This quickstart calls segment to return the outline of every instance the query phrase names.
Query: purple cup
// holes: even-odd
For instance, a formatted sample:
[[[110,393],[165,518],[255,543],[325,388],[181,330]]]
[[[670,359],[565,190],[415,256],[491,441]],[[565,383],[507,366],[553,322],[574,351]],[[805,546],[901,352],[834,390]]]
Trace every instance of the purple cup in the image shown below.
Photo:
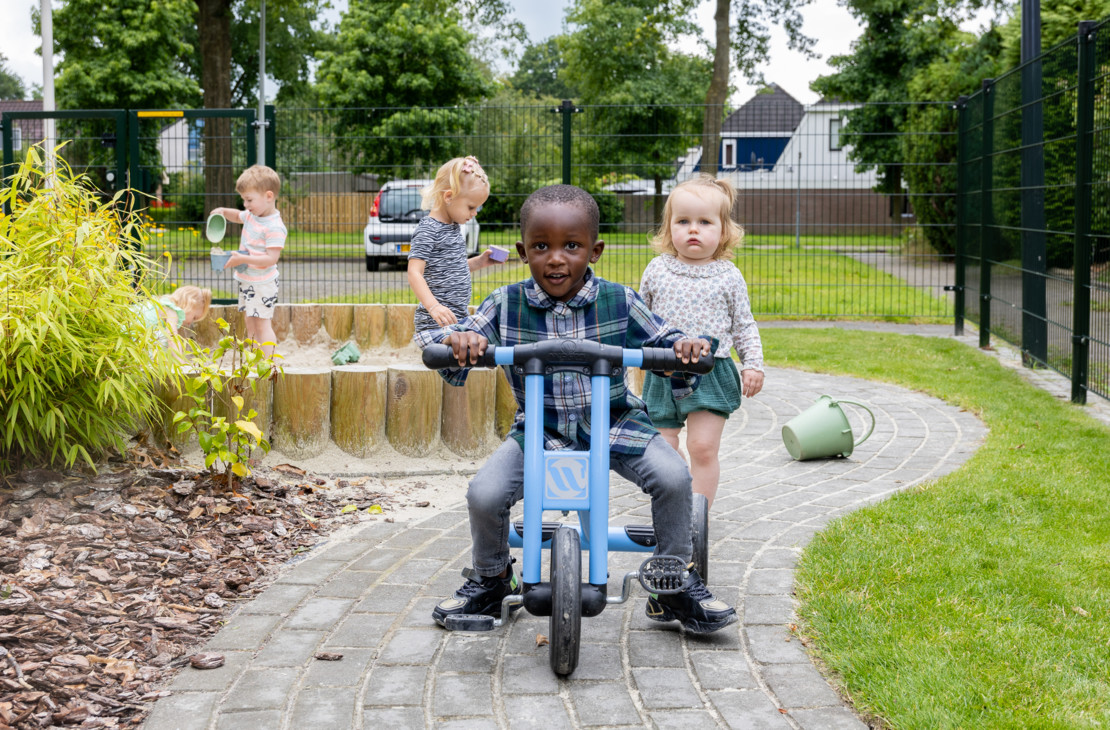
[[[490,246],[488,250],[489,252],[489,258],[494,261],[502,263],[508,260],[509,255],[509,251],[504,248],[496,246]]]

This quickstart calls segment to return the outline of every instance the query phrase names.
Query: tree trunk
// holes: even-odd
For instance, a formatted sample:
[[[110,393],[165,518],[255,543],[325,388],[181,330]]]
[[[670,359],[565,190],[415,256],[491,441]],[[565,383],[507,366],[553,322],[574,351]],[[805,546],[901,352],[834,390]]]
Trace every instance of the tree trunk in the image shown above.
[[[352,364],[332,369],[331,414],[332,439],[340,449],[358,458],[367,458],[385,443],[386,401],[388,375],[386,367]]]
[[[716,0],[715,21],[716,41],[712,76],[707,94],[703,122],[702,139],[701,172],[716,177],[719,169],[720,134],[728,92],[730,53],[730,31],[729,22],[730,0]]]
[[[327,448],[330,434],[331,368],[307,368],[285,368],[284,373],[278,376],[273,387],[273,448],[289,458],[306,458],[318,455]]]
[[[278,304],[275,308],[272,323],[275,335],[276,343],[280,343],[288,337],[291,327],[291,310],[289,305]]]
[[[374,304],[364,305],[360,304],[354,308],[354,338],[357,345],[363,350],[380,347],[384,343],[386,335],[386,304]]]
[[[203,104],[206,109],[228,109],[231,105],[231,0],[196,0],[198,8],[198,22],[201,63],[201,84],[203,88]],[[205,120],[204,139],[205,211],[218,207],[236,207],[239,202],[233,186],[237,173],[232,167],[232,145],[230,120],[225,118],[209,118]]]
[[[433,370],[426,369],[421,365],[395,365],[388,368],[388,397],[386,423],[386,433],[393,448],[403,455],[417,457],[426,456],[435,445],[439,432],[442,397],[441,377]]]
[[[494,435],[494,427],[498,371],[476,367],[471,370],[464,386],[459,388],[443,382],[443,402],[441,422],[441,440],[452,452],[465,457],[488,454],[490,444]]]

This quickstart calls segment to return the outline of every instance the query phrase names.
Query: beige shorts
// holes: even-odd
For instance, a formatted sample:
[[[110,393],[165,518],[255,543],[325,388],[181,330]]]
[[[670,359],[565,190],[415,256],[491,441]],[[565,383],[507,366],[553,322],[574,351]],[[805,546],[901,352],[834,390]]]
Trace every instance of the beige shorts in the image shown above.
[[[263,282],[249,282],[239,281],[238,311],[244,312],[246,317],[255,317],[265,319],[272,319],[278,298],[279,286],[279,276],[271,280]]]

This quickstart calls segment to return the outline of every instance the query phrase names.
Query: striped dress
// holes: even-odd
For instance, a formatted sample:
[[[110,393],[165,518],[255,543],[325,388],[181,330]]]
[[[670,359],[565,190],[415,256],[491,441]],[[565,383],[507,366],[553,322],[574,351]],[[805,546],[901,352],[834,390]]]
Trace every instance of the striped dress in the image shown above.
[[[459,321],[467,318],[472,289],[471,273],[468,264],[465,243],[459,224],[440,222],[429,215],[421,220],[413,234],[408,258],[425,261],[424,279],[436,300],[451,310]],[[417,308],[414,318],[415,332],[440,327],[421,303]]]

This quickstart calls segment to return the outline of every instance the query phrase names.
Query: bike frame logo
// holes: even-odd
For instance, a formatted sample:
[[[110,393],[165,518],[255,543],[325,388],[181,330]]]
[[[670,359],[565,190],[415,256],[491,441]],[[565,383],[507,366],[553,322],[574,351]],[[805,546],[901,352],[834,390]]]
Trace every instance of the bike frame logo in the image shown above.
[[[550,499],[569,500],[586,500],[588,496],[589,453],[584,452],[580,454],[560,454],[556,456],[550,456],[546,459],[545,472],[545,496]]]

